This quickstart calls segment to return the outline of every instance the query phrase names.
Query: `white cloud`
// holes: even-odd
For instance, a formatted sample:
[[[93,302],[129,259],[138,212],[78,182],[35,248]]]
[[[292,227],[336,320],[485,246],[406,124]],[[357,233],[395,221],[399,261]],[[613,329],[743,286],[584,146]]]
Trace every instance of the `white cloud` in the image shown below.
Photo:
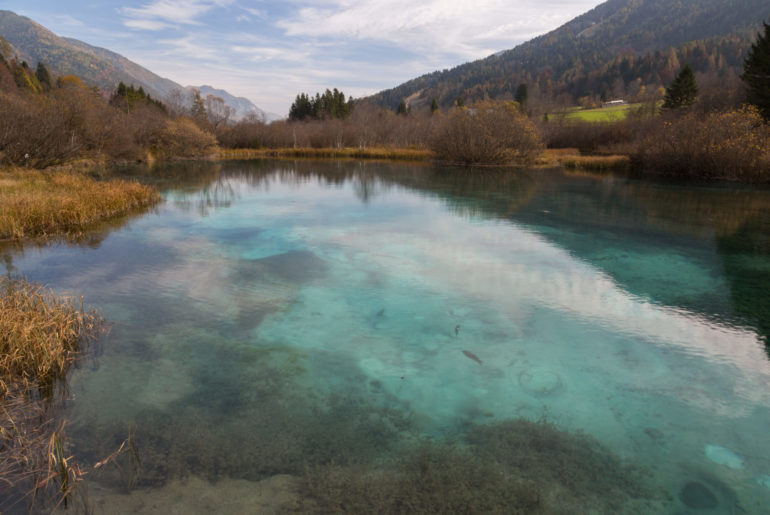
[[[154,31],[157,30],[162,30],[174,26],[165,22],[155,20],[135,19],[129,19],[124,21],[124,25],[129,28]]]
[[[383,40],[423,54],[451,53],[466,58],[477,58],[507,48],[532,37],[545,32],[596,5],[596,0],[559,1],[538,3],[507,0],[478,0],[472,4],[464,0],[428,0],[417,2],[413,0],[338,0],[330,2],[317,2],[297,1],[298,8],[295,14],[277,23],[287,36]]]
[[[201,23],[197,19],[215,8],[224,7],[231,4],[233,0],[156,0],[137,8],[129,7],[120,8],[119,12],[125,16],[124,24],[129,27],[151,30],[156,30],[178,24],[197,25]]]

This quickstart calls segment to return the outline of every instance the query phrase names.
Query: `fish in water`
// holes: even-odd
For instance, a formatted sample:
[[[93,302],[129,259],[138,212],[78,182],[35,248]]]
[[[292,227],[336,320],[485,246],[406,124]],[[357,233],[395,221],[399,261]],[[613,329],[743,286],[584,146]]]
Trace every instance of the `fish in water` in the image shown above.
[[[379,317],[383,317],[385,312],[385,308],[383,308],[377,312],[376,316]]]
[[[455,330],[456,337],[457,336],[459,336],[460,325],[456,325]]]
[[[478,356],[471,352],[466,350],[462,350],[463,354],[470,359],[477,362],[480,365],[484,364],[483,363]]]

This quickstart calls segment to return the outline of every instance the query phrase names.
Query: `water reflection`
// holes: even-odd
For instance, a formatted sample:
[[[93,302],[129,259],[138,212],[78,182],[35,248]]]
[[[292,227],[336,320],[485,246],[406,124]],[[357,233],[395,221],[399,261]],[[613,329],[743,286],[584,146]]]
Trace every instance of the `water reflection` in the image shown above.
[[[524,225],[606,273],[631,294],[656,304],[692,311],[718,322],[756,327],[765,341],[770,333],[770,301],[762,292],[770,291],[765,263],[770,261],[770,251],[766,235],[770,233],[770,192],[727,187],[689,187],[606,176],[576,175],[549,170],[542,171],[408,167],[378,163],[321,163],[301,160],[292,162],[231,163],[226,166],[226,176],[245,180],[253,187],[269,189],[270,183],[303,185],[312,181],[339,186],[350,180],[358,198],[365,204],[399,186],[441,199],[453,210],[463,216],[515,221]],[[686,273],[672,276],[666,269],[671,260],[679,260]],[[713,289],[720,280],[724,282],[724,292]],[[202,196],[198,204],[209,202]]]
[[[770,369],[757,332],[767,326],[765,289],[753,286],[768,269],[766,193],[718,189],[691,190],[609,177],[574,176],[555,171],[464,170],[367,163],[264,161],[205,164],[188,184],[165,183],[167,202],[156,215],[142,218],[89,251],[64,246],[22,255],[11,253],[11,265],[35,279],[83,294],[116,323],[98,370],[81,372],[74,380],[73,427],[78,449],[96,460],[110,450],[110,435],[123,435],[127,421],[139,423],[148,464],[143,486],[169,488],[174,478],[191,473],[217,482],[235,478],[259,481],[282,474],[310,475],[319,491],[375,474],[384,481],[357,483],[364,492],[425,479],[427,471],[446,470],[463,486],[468,469],[501,478],[516,469],[533,475],[537,464],[573,455],[573,469],[590,471],[571,496],[600,495],[628,483],[615,453],[653,471],[657,492],[640,498],[668,499],[667,511],[643,506],[650,512],[687,510],[710,491],[720,506],[761,506],[770,459],[763,435],[770,420]],[[563,429],[586,431],[612,450],[599,452],[597,444],[565,435]],[[536,472],[537,487],[553,491],[563,479]],[[562,511],[583,512],[592,499],[562,506]],[[455,455],[443,440],[461,442],[468,454]],[[609,493],[598,501],[610,513],[614,501]],[[556,425],[530,425],[544,415]],[[503,491],[518,485],[492,481]]]

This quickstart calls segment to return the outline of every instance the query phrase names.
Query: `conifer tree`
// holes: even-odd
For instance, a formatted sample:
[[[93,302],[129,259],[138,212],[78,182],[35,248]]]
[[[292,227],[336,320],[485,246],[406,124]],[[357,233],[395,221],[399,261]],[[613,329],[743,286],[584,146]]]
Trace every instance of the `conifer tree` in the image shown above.
[[[687,108],[691,106],[696,100],[698,89],[693,70],[689,65],[685,65],[666,90],[663,107],[664,110],[673,110]]]
[[[41,85],[45,91],[49,91],[52,87],[52,80],[49,72],[46,66],[42,62],[38,62],[36,70],[36,75]]]
[[[406,115],[407,113],[407,106],[405,101],[403,100],[402,99],[398,106],[397,110],[397,114],[400,115]]]
[[[430,106],[431,114],[435,113],[439,108],[439,106],[436,98],[433,98]]]
[[[765,121],[770,121],[770,25],[764,22],[764,34],[758,34],[756,42],[752,45],[744,62],[744,72],[741,77],[747,87],[747,101],[751,104],[757,106]]]
[[[524,106],[527,100],[528,96],[528,87],[526,83],[521,83],[517,88],[514,96],[514,100],[521,106]]]

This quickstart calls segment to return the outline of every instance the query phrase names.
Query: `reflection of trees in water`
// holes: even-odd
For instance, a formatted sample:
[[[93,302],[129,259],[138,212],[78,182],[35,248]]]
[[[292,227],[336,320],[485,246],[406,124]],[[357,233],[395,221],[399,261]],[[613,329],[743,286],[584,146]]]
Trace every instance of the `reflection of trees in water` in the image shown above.
[[[223,176],[219,176],[196,191],[189,192],[187,191],[182,191],[174,195],[172,200],[173,204],[184,211],[190,211],[195,210],[200,216],[207,216],[210,209],[229,208],[238,195],[234,184],[234,180]]]
[[[765,344],[766,351],[770,357],[770,221],[767,216],[757,217],[747,220],[734,232],[717,238],[717,246],[723,258],[725,276],[729,283],[733,304],[736,314],[755,324]]]
[[[459,215],[513,221],[530,225],[555,228],[547,236],[554,243],[612,276],[628,291],[666,305],[681,307],[724,319],[757,326],[766,339],[770,329],[770,302],[762,292],[770,290],[770,248],[765,235],[770,234],[770,192],[722,187],[695,187],[626,179],[610,175],[569,175],[554,171],[489,168],[470,169],[364,161],[263,160],[259,161],[218,163],[182,163],[171,167],[171,181],[179,180],[201,213],[210,207],[228,206],[236,196],[235,183],[241,182],[265,191],[278,184],[302,186],[313,182],[330,187],[350,184],[359,200],[365,203],[395,188],[405,188],[440,200]],[[603,245],[611,245],[614,251],[636,253],[643,258],[659,244],[719,274],[723,269],[732,294],[730,299],[706,299],[695,295],[688,297],[660,279],[660,270],[628,269],[605,259]]]

